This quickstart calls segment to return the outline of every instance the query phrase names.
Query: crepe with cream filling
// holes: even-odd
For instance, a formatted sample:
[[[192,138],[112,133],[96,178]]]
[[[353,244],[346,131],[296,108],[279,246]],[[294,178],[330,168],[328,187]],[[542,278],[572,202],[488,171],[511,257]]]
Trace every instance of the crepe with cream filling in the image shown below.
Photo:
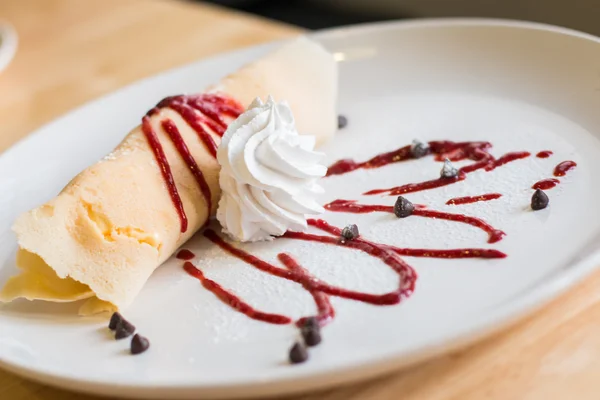
[[[164,172],[140,124],[130,132],[116,149],[102,160],[81,172],[52,200],[18,217],[13,227],[18,239],[17,265],[22,272],[10,279],[0,293],[0,301],[9,302],[17,298],[58,302],[69,302],[87,299],[80,309],[81,315],[124,308],[131,304],[154,270],[167,259],[202,226],[215,211],[220,195],[218,179],[219,166],[210,149],[182,114],[169,107],[157,107],[146,119],[163,150],[187,220],[187,228],[183,233],[181,220],[165,181]],[[336,100],[337,92],[337,67],[332,55],[319,45],[305,38],[300,38],[230,75],[206,91],[245,105],[258,96],[271,95],[288,101],[294,112],[299,132],[316,136],[319,143],[332,137],[337,128]],[[164,120],[172,121],[210,190],[209,199],[205,197],[192,170],[165,129]],[[221,138],[206,113],[194,109],[200,125],[216,144]],[[235,117],[223,114],[222,120],[228,124]]]

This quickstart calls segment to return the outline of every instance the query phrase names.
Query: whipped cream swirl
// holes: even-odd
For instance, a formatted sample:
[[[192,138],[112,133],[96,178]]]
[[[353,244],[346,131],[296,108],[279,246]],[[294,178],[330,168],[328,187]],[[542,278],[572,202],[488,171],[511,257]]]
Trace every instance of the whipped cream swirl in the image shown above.
[[[315,140],[313,136],[298,135],[292,113],[286,102],[276,103],[270,95],[265,103],[257,97],[244,113],[231,123],[223,137],[217,153],[217,158],[222,168],[219,180],[222,192],[217,213],[217,218],[223,227],[223,231],[235,239],[243,242],[269,240],[288,231],[304,231],[307,227],[306,216],[323,213],[324,209],[315,200],[316,195],[324,191],[316,182],[326,174],[327,168],[319,163],[325,155],[314,151]]]

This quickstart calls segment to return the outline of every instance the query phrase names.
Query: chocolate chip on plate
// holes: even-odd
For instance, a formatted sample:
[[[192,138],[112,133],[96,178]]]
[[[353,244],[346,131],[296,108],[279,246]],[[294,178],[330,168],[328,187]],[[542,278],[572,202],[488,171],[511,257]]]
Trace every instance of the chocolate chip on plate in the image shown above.
[[[308,358],[308,352],[305,346],[300,342],[296,342],[292,347],[289,352],[289,359],[292,364],[296,364],[305,362]]]
[[[301,331],[304,342],[307,346],[312,347],[318,345],[322,340],[320,329],[308,328],[306,329],[302,329]]]
[[[341,233],[342,238],[346,240],[352,240],[358,237],[359,235],[359,230],[356,224],[350,224],[343,228],[342,232]]]
[[[394,214],[399,218],[404,218],[410,216],[413,212],[415,207],[412,202],[402,196],[398,196],[398,197],[394,206]]]
[[[123,316],[118,312],[114,312],[111,317],[109,323],[108,328],[111,330],[115,330],[119,322],[120,322],[123,320]]]
[[[348,122],[348,118],[343,115],[338,115],[338,128],[341,129],[342,129],[347,126]]]
[[[425,156],[429,153],[429,145],[426,143],[421,142],[417,140],[413,140],[413,142],[410,149],[411,153],[411,155],[415,158],[421,158]]]
[[[122,339],[126,338],[132,335],[135,331],[135,326],[123,318],[117,325],[115,331],[115,339],[119,340]]]
[[[145,337],[138,334],[135,334],[132,339],[130,348],[131,354],[136,355],[144,352],[150,347],[150,343],[148,339]]]
[[[542,190],[538,189],[537,189],[532,196],[531,201],[531,208],[534,210],[539,210],[543,209],[547,207],[549,203],[549,199],[547,195]]]
[[[316,317],[308,317],[304,322],[300,329],[305,344],[310,347],[318,345],[322,340],[319,321]]]
[[[444,161],[444,162],[443,166],[440,172],[440,176],[443,178],[454,178],[458,176],[458,169],[454,167],[450,160],[447,157]]]

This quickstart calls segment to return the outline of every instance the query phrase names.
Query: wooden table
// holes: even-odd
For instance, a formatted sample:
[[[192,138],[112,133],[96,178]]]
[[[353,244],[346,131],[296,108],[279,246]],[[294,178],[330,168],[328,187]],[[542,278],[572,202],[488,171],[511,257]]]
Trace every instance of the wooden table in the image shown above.
[[[269,21],[208,6],[174,1],[130,0],[0,0],[0,17],[10,20],[16,27],[20,36],[20,46],[15,60],[0,77],[0,152],[45,122],[88,100],[148,75],[216,53],[297,34],[299,29]],[[425,364],[375,381],[298,397],[294,399],[377,399],[431,400],[450,399],[471,400],[490,399],[505,400],[600,399],[600,272],[591,278],[516,327],[461,352],[436,359]],[[0,370],[0,400],[62,399],[97,399],[36,384]]]

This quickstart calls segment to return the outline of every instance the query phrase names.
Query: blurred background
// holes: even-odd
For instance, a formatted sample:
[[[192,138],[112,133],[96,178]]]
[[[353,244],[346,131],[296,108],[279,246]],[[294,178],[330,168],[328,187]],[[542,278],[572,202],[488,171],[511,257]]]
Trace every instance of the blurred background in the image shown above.
[[[311,29],[319,29],[355,23],[378,21],[403,18],[434,17],[484,17],[517,19],[541,22],[563,26],[595,34],[600,36],[600,0],[393,0],[208,0],[208,2],[230,7]]]

